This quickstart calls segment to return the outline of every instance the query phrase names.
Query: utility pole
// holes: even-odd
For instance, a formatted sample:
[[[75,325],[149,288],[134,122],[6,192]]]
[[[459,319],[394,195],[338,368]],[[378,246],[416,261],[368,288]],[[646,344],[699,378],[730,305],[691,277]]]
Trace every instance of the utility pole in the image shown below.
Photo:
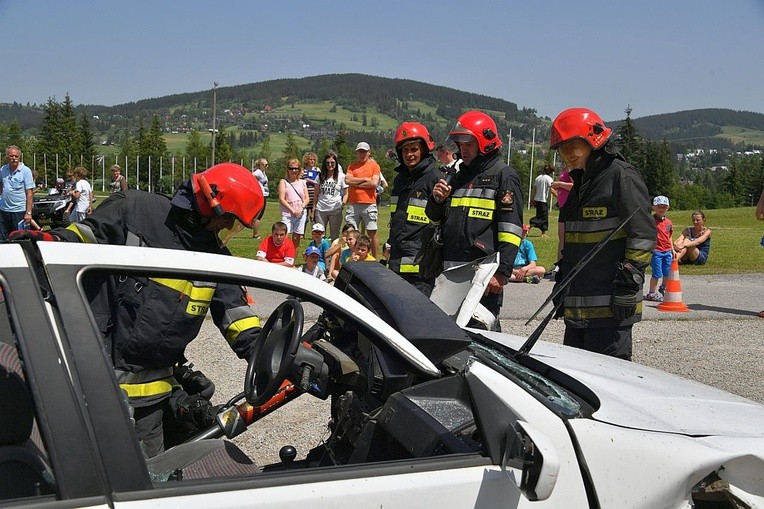
[[[218,86],[218,82],[213,82],[213,97],[212,120],[212,147],[211,158],[212,162],[211,166],[215,166],[215,156],[216,134],[216,91]]]

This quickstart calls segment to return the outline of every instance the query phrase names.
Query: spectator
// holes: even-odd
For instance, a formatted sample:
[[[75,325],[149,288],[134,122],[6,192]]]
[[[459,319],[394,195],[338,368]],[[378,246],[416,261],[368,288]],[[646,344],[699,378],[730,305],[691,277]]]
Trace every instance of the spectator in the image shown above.
[[[348,187],[345,181],[345,175],[340,171],[336,154],[330,152],[324,158],[319,179],[320,183],[318,187],[314,217],[314,221],[323,225],[326,231],[331,233],[330,239],[337,239],[340,235],[340,225],[342,221],[343,206],[347,199],[347,195],[344,191]]]
[[[263,193],[264,201],[263,207],[256,217],[253,227],[253,238],[260,240],[259,229],[264,212],[267,204],[267,200],[269,193],[267,170],[270,166],[266,158],[258,158],[255,163],[255,168],[252,172],[260,185]]]
[[[125,191],[128,187],[127,179],[122,175],[120,165],[116,164],[111,166],[112,180],[109,184],[109,190],[110,194],[112,194],[121,191]]]
[[[353,248],[352,253],[348,259],[348,261],[376,261],[376,258],[370,253],[371,243],[371,239],[366,235],[358,235]]]
[[[557,284],[590,253],[596,243],[604,239],[627,219],[622,231],[613,236],[581,270],[555,302],[562,300],[560,311],[565,320],[564,344],[570,346],[630,360],[632,356],[632,325],[641,320],[641,306],[644,272],[655,243],[656,235],[655,224],[648,211],[650,202],[646,186],[638,171],[622,157],[611,138],[612,132],[595,112],[585,108],[572,108],[559,113],[551,127],[550,149],[556,149],[569,169],[574,185],[560,216],[565,225],[564,247]]]
[[[446,171],[450,170],[456,163],[457,160],[454,154],[454,148],[450,142],[445,144],[437,144],[436,150],[437,158],[441,166],[441,170]]]
[[[523,236],[513,266],[513,272],[509,282],[523,282],[535,284],[539,283],[545,272],[545,268],[541,266],[537,265],[537,256],[532,242],[527,238],[527,234],[530,229],[530,225],[523,225]]]
[[[7,146],[6,153],[7,163],[0,168],[0,240],[5,240],[9,233],[17,229],[19,222],[23,221],[27,223],[32,220],[33,201],[35,185],[31,169],[21,162],[21,150],[15,145]]]
[[[324,226],[319,223],[314,223],[311,231],[312,235],[312,239],[309,245],[315,247],[318,251],[320,255],[318,262],[319,266],[324,273],[326,273],[326,254],[330,247],[330,243],[324,238]]]
[[[340,266],[340,258],[344,250],[348,248],[348,244],[347,241],[349,232],[354,231],[352,224],[345,224],[342,229],[342,232],[339,238],[334,240],[326,254],[326,258],[329,262],[328,273],[329,281],[333,280],[333,274],[339,270]]]
[[[356,242],[361,235],[359,231],[354,229],[349,229],[346,234],[346,240],[347,246],[340,253],[336,264],[334,264],[329,277],[335,280],[338,275],[342,265],[348,261],[353,253]]]
[[[707,261],[710,252],[711,242],[711,230],[705,226],[705,214],[700,210],[695,210],[691,216],[693,226],[686,228],[674,242],[674,248],[676,252],[677,259],[681,264],[704,265]]]
[[[320,251],[314,245],[309,245],[304,253],[304,263],[301,267],[300,270],[305,273],[324,281],[327,279],[323,269],[322,270],[319,264],[321,257]]]
[[[650,280],[648,294],[643,298],[648,301],[661,302],[663,299],[662,295],[665,293],[665,286],[667,278],[670,274],[671,266],[674,255],[672,236],[673,238],[673,225],[670,219],[665,216],[670,207],[668,197],[660,195],[654,198],[652,207],[654,214],[653,216],[657,232],[655,248],[652,254],[651,261],[651,268],[652,272]],[[658,291],[658,282],[662,277],[662,283]]]
[[[534,181],[534,197],[532,203],[536,209],[536,215],[530,219],[530,226],[535,227],[541,230],[541,236],[546,238],[546,233],[548,229],[548,222],[549,206],[548,202],[551,186],[553,182],[552,176],[554,172],[554,168],[551,164],[546,164],[540,175]]]
[[[301,177],[306,183],[309,196],[309,201],[306,207],[307,212],[307,216],[310,221],[314,221],[314,215],[315,197],[318,187],[320,179],[320,169],[316,167],[317,157],[315,153],[311,152],[306,152],[303,156],[302,162],[304,170],[303,171]]]
[[[348,195],[345,218],[346,222],[352,224],[356,230],[363,225],[372,243],[372,255],[376,257],[379,247],[377,235],[377,229],[378,209],[376,201],[376,189],[379,184],[381,171],[379,166],[371,157],[371,150],[369,144],[365,142],[359,142],[356,147],[356,161],[349,165],[345,180],[349,187],[347,191]]]
[[[385,178],[383,173],[380,170],[380,179],[379,184],[376,188],[376,203],[378,208],[381,203],[381,199],[385,189],[388,187],[388,183]]]
[[[443,242],[442,254],[444,269],[473,261],[498,252],[500,256],[499,267],[489,282],[481,303],[497,318],[503,302],[503,289],[512,275],[513,265],[522,236],[522,219],[523,199],[519,178],[516,171],[503,163],[499,152],[502,142],[494,120],[481,111],[470,111],[460,116],[448,137],[457,144],[462,161],[459,172],[454,175],[451,183],[441,178],[436,184],[426,206],[426,215],[434,222],[440,222],[443,226],[442,238]],[[500,329],[498,318],[494,326]]]
[[[287,167],[286,178],[280,180],[278,188],[278,193],[281,210],[281,216],[282,222],[286,224],[288,229],[288,233],[291,233],[293,243],[296,249],[299,248],[300,243],[305,231],[307,216],[306,207],[309,200],[309,196],[306,181],[299,178],[300,172],[300,162],[296,159],[291,159],[287,161]]]
[[[264,239],[259,246],[256,256],[256,260],[265,261],[289,267],[294,267],[296,252],[295,247],[291,240],[287,238],[288,230],[287,226],[284,222],[278,221],[272,225],[272,234]]]
[[[77,166],[73,172],[75,186],[71,194],[74,205],[71,213],[69,217],[70,221],[74,223],[79,223],[92,213],[92,189],[89,183],[85,178],[88,170],[81,166]]]
[[[425,212],[426,203],[436,183],[444,175],[438,170],[435,158],[431,152],[436,145],[425,125],[413,122],[403,122],[396,131],[394,136],[395,150],[401,163],[395,169],[397,174],[393,182],[391,201],[390,234],[389,242],[390,246],[389,268],[429,297],[434,287],[434,277],[425,277],[420,273],[419,265],[415,260],[421,248],[423,231],[431,224]]]

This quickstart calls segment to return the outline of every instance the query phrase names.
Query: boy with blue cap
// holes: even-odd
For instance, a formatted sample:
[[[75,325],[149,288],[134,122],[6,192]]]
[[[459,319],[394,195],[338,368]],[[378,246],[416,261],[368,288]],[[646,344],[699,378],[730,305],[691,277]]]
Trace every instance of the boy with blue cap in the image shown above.
[[[654,218],[657,231],[657,235],[655,248],[652,254],[651,263],[652,274],[649,285],[649,290],[644,299],[648,301],[661,302],[663,299],[662,295],[665,291],[665,283],[666,279],[670,274],[672,260],[675,255],[673,249],[673,225],[670,219],[665,216],[670,207],[669,200],[666,196],[660,195],[654,198],[652,207],[654,214]],[[662,284],[660,288],[660,293],[658,293],[658,280],[662,278]]]

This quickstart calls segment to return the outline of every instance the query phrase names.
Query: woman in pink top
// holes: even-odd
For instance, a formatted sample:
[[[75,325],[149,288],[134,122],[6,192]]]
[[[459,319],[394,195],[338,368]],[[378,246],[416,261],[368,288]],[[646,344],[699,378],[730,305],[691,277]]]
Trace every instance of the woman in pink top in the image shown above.
[[[558,180],[554,181],[551,186],[553,194],[555,194],[559,208],[563,207],[573,186],[572,180],[566,167],[563,167]]]
[[[301,171],[300,161],[295,158],[287,161],[287,165],[286,178],[280,180],[278,188],[278,194],[281,211],[282,221],[286,224],[296,249],[299,249],[301,239],[304,235],[307,217],[306,207],[309,201],[309,194],[305,180],[299,178]]]

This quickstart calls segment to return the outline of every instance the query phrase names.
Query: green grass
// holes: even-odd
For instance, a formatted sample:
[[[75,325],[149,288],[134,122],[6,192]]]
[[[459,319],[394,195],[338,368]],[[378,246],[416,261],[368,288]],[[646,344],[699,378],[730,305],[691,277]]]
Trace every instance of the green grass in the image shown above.
[[[706,224],[712,231],[712,246],[707,264],[703,266],[682,266],[681,273],[695,275],[731,274],[764,272],[764,248],[759,244],[764,231],[764,223],[755,221],[754,207],[730,209],[705,210]],[[554,210],[550,215],[550,230],[546,238],[541,238],[539,230],[532,228],[529,239],[533,242],[539,259],[538,263],[548,268],[556,261],[557,240],[556,229],[558,214]],[[231,241],[229,246],[235,255],[254,259],[259,242],[252,239],[250,230],[245,230],[236,238]],[[280,219],[279,205],[275,199],[270,200],[264,216],[260,232],[262,236],[269,235],[271,224]],[[671,210],[668,215],[675,227],[675,238],[686,227],[691,225],[691,211]],[[389,206],[383,204],[379,213],[379,228],[378,235],[381,244],[389,237]],[[534,210],[525,209],[523,218],[526,223],[534,214]],[[307,246],[307,241],[303,239],[302,247]]]

